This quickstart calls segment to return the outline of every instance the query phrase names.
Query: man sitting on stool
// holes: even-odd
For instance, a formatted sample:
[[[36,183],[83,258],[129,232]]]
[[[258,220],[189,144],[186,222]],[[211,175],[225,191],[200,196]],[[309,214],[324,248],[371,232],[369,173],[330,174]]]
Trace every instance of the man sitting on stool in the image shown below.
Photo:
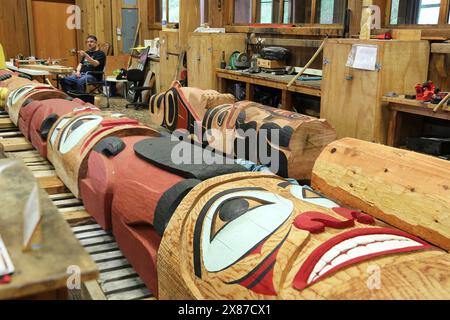
[[[99,50],[97,46],[98,41],[96,36],[91,35],[87,37],[86,42],[88,50],[86,51],[78,51],[79,56],[80,54],[81,61],[77,68],[76,72],[69,76],[61,80],[61,86],[65,92],[76,92],[81,93],[85,92],[86,81],[91,82],[96,82],[101,81],[102,76],[100,75],[86,74],[87,72],[91,71],[103,71],[106,61],[106,56],[103,51]]]

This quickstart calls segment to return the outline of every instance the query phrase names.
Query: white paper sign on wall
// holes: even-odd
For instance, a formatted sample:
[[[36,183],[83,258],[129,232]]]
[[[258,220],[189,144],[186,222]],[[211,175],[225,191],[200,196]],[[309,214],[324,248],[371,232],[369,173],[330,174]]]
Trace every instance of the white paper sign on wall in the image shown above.
[[[377,70],[378,46],[372,45],[353,45],[352,49],[349,55],[346,66],[351,68],[364,70],[375,71]]]

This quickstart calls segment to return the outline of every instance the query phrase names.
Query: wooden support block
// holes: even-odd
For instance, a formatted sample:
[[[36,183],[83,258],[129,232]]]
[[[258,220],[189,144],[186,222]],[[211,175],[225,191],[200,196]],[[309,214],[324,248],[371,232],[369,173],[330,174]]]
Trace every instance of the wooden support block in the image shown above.
[[[435,43],[431,44],[431,53],[448,54],[450,54],[450,43]]]
[[[10,118],[1,118],[0,121],[0,129],[14,128],[15,126],[11,120]]]
[[[396,29],[392,31],[392,36],[394,40],[409,41],[420,41],[422,37],[422,31],[419,29]]]
[[[47,193],[51,195],[54,194],[58,194],[68,192],[68,190],[66,187],[58,177],[54,176],[51,176],[47,177],[37,178],[40,185]]]
[[[294,111],[292,104],[292,93],[286,90],[282,90],[282,108],[283,110]]]
[[[91,215],[85,211],[76,211],[72,212],[67,212],[63,213],[63,216],[66,221],[72,226],[76,225],[80,225],[84,224],[93,220]]]
[[[84,290],[85,289],[92,300],[107,300],[107,299],[102,290],[100,286],[96,280],[94,280],[83,283]]]
[[[14,138],[10,139],[0,139],[0,144],[3,145],[4,151],[7,152],[22,151],[33,150],[33,146],[31,144],[27,139],[23,138]]]
[[[253,101],[254,97],[254,85],[250,83],[246,83],[246,100],[251,101]]]
[[[438,54],[435,58],[435,69],[439,76],[439,77],[444,78],[448,77],[448,72],[447,55],[443,54]]]
[[[312,186],[323,193],[349,206],[357,208],[398,228],[413,234],[446,250],[450,251],[450,162],[429,156],[353,139],[346,138],[335,142],[327,146],[317,160],[313,170],[312,181]]]

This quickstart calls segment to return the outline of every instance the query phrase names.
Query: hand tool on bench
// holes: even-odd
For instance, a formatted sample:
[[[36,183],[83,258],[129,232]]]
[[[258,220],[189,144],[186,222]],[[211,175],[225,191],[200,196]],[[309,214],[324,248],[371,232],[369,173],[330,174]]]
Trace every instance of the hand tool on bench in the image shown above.
[[[315,60],[323,50],[324,47],[327,41],[328,37],[326,37],[319,48],[313,56],[309,61],[297,75],[291,80],[287,86],[289,88],[294,84],[299,77],[303,75],[303,74],[310,66]]]
[[[435,111],[435,113],[439,111],[447,102],[450,98],[450,91],[441,101],[433,110],[434,113]]]

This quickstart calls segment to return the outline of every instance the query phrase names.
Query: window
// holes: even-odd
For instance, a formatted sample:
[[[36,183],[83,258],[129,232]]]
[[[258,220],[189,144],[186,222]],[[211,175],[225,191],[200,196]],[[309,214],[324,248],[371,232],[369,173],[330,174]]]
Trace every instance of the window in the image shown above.
[[[393,0],[391,8],[391,17],[390,22],[392,25],[411,24],[438,24],[439,20],[440,10],[441,4],[441,0]]]
[[[283,23],[285,24],[289,24],[292,20],[292,2],[288,0],[284,0],[283,9]]]
[[[344,20],[345,8],[346,4],[344,0],[318,0],[316,6],[316,23],[325,24],[342,24]]]
[[[161,6],[160,4],[161,12],[161,19],[162,21],[166,21],[169,23],[178,23],[179,21],[180,9],[180,0],[161,0]]]
[[[423,0],[420,2],[419,11],[418,24],[436,24],[439,22],[440,4],[441,0]]]
[[[343,24],[346,2],[346,0],[235,0],[234,22],[237,24],[249,24],[253,23],[268,24],[311,24],[315,23],[324,24]],[[253,8],[256,4],[256,16],[252,18]]]
[[[279,18],[275,16],[276,14],[276,10],[274,10],[274,7],[278,1],[266,0],[260,0],[258,6],[258,11],[257,15],[259,19],[258,23],[267,24],[276,23],[278,19]]]
[[[180,10],[180,0],[168,0],[169,10],[168,8],[169,17],[168,22],[172,23],[176,23],[179,22]]]
[[[235,0],[234,21],[234,23],[239,24],[248,24],[252,23],[253,0]]]
[[[201,0],[200,3],[200,12],[201,16],[200,21],[201,19],[200,24],[204,24],[209,22],[209,5],[208,0]]]

